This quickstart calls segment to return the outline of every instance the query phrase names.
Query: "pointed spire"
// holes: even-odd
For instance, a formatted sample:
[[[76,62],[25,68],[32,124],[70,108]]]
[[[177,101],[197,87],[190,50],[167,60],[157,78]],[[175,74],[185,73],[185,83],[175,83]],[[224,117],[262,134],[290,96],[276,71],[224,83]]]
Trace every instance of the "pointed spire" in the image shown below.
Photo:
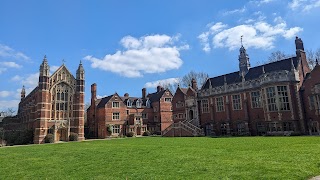
[[[263,65],[262,68],[262,73],[265,74],[265,69]]]
[[[241,35],[241,47],[243,47],[243,35]]]
[[[76,75],[77,79],[82,79],[83,81],[84,77],[84,73],[85,73],[82,63],[81,59],[77,70],[77,71]]]
[[[23,85],[21,92],[21,99],[25,98],[25,94],[26,94],[25,90],[25,86]]]
[[[227,84],[226,76],[224,74],[224,84]]]
[[[209,88],[212,88],[212,85],[211,80],[212,79],[208,78],[209,84]]]
[[[39,68],[40,74],[40,76],[49,76],[49,73],[50,67],[49,67],[46,55],[44,55],[43,61],[41,65],[40,66],[40,70]]]

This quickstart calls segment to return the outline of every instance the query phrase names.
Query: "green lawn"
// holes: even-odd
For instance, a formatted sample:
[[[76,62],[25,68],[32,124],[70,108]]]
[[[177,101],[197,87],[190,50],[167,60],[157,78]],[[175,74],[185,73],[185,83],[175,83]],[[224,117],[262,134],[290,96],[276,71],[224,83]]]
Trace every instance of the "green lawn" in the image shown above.
[[[0,179],[123,179],[243,179],[307,179],[316,175],[320,175],[320,137],[250,137],[228,138],[172,138],[149,137],[145,138],[131,138],[67,143],[0,148]]]

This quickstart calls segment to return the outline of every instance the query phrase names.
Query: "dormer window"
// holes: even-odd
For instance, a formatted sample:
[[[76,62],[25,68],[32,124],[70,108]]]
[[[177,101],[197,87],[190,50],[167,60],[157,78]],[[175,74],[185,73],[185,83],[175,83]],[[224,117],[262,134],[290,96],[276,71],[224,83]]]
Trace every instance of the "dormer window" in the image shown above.
[[[132,105],[132,103],[130,99],[128,99],[127,103],[127,107],[131,107]]]
[[[151,107],[151,103],[149,99],[146,101],[146,105],[148,109],[149,108]]]
[[[136,102],[136,107],[139,108],[141,107],[141,100],[139,98]]]

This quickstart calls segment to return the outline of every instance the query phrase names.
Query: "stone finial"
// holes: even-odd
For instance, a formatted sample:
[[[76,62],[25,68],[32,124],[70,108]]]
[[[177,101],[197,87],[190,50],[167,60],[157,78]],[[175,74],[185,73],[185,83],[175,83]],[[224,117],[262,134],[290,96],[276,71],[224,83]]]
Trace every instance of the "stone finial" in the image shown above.
[[[263,65],[262,68],[262,73],[265,74],[265,69]]]

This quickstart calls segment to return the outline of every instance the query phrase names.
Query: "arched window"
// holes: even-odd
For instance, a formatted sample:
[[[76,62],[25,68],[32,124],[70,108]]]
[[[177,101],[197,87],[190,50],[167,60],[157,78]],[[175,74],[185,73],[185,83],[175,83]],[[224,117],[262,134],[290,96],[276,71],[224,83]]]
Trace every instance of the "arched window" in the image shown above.
[[[151,103],[149,99],[146,101],[146,105],[148,109],[149,108],[151,107]]]
[[[141,106],[141,100],[139,98],[136,102],[136,107],[140,108]]]
[[[132,103],[130,99],[128,99],[127,102],[127,107],[131,107],[132,105]]]

